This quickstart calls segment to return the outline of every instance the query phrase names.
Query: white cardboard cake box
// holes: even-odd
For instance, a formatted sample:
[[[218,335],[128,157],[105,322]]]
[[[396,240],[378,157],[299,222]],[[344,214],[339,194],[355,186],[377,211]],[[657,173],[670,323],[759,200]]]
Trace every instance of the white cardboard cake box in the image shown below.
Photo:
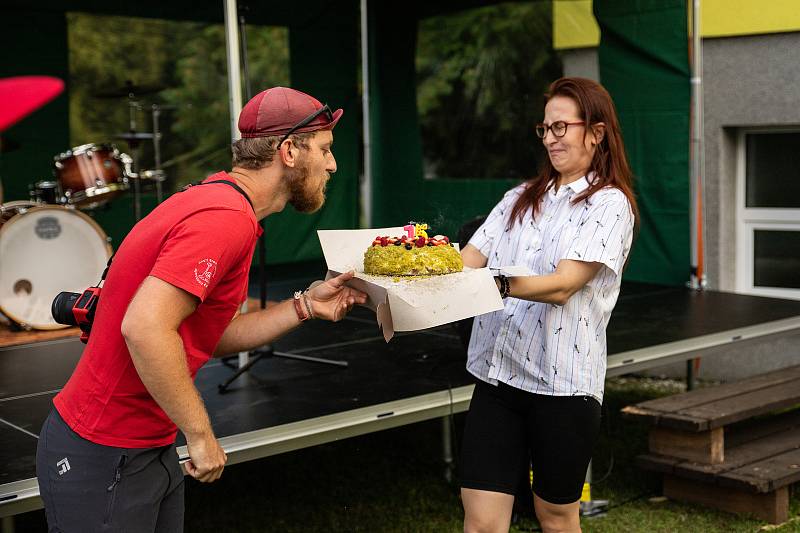
[[[348,285],[369,295],[366,306],[375,311],[378,324],[387,343],[396,332],[422,330],[502,309],[503,304],[489,268],[467,269],[463,272],[429,277],[405,279],[364,274],[363,263],[364,253],[378,235],[399,236],[405,234],[402,227],[352,230],[321,230],[317,231],[328,269],[327,279],[353,269],[355,275]]]

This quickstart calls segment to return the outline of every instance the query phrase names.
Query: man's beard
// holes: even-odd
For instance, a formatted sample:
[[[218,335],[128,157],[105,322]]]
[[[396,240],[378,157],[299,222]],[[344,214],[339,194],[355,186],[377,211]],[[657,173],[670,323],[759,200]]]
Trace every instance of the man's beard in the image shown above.
[[[306,164],[295,168],[287,169],[286,174],[288,181],[290,196],[289,202],[298,212],[305,213],[311,213],[317,211],[324,203],[325,199],[324,190],[319,190],[307,191],[307,183],[310,173]]]

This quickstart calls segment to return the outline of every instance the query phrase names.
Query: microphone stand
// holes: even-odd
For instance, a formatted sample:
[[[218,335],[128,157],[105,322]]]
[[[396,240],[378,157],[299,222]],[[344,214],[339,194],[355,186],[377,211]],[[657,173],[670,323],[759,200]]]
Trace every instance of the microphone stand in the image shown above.
[[[218,385],[219,393],[226,393],[230,384],[264,358],[278,357],[343,367],[347,367],[349,362],[341,360],[332,360],[282,352],[276,352],[271,344],[266,344],[260,348],[248,352],[249,358],[248,362],[239,368],[227,379]],[[248,61],[245,12],[249,9],[243,4],[239,4],[238,18],[243,75],[245,80],[245,95],[248,102],[252,97]],[[266,309],[266,300],[267,296],[265,271],[266,257],[265,236],[266,230],[263,218],[259,223],[262,230],[258,245],[258,271],[260,302],[260,310]],[[230,367],[235,368],[227,361],[236,356],[231,356],[223,359],[223,363]]]

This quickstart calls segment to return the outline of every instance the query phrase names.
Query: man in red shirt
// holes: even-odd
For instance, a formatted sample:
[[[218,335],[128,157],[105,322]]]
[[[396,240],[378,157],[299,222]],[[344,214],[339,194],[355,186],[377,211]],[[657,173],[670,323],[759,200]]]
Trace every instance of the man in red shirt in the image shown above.
[[[180,531],[183,526],[183,478],[174,443],[178,428],[185,434],[190,460],[184,465],[189,475],[205,483],[220,478],[227,456],[215,437],[205,407],[192,379],[208,358],[234,353],[269,343],[312,317],[338,321],[357,303],[364,303],[367,296],[344,285],[353,273],[339,276],[266,310],[240,315],[237,310],[246,297],[249,267],[260,228],[257,221],[291,204],[300,212],[312,212],[323,206],[325,185],[337,168],[332,152],[333,130],[343,110],[332,111],[308,94],[280,86],[262,92],[247,103],[238,120],[243,139],[234,142],[232,171],[219,173],[165,201],[133,228],[120,246],[109,269],[87,347],[70,380],[54,400],[54,408],[42,429],[37,455],[37,473],[50,531]]]

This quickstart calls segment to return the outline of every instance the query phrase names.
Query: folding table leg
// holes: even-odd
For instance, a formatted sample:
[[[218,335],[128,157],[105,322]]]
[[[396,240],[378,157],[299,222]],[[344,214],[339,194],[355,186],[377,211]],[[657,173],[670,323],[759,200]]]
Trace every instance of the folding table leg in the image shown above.
[[[452,423],[450,415],[442,417],[442,441],[443,445],[442,449],[443,455],[443,461],[445,466],[444,475],[445,479],[449,483],[453,481],[454,461],[452,446]]]

